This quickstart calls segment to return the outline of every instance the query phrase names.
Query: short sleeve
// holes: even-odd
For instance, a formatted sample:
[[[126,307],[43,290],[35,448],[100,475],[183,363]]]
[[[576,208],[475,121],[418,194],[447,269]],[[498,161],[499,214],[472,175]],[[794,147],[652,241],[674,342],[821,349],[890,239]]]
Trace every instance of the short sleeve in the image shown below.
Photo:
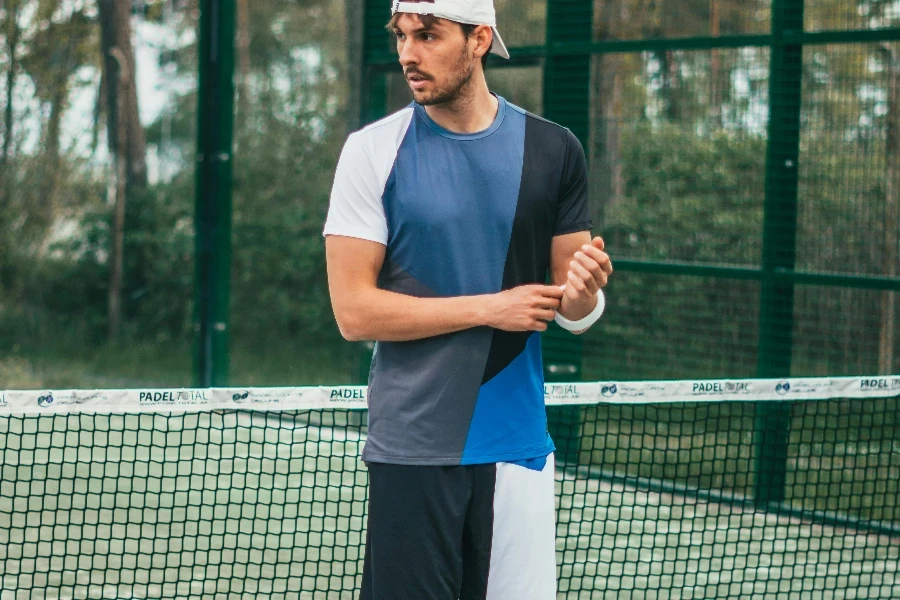
[[[567,139],[566,148],[567,155],[565,161],[559,200],[557,207],[554,235],[561,235],[583,231],[588,231],[592,230],[592,224],[588,200],[587,169],[585,154],[579,141],[570,131],[566,130]]]
[[[387,245],[388,239],[388,227],[382,199],[385,180],[373,163],[374,157],[371,150],[366,145],[367,137],[361,133],[355,133],[349,137],[343,148],[336,171],[323,236],[336,235],[363,239]]]

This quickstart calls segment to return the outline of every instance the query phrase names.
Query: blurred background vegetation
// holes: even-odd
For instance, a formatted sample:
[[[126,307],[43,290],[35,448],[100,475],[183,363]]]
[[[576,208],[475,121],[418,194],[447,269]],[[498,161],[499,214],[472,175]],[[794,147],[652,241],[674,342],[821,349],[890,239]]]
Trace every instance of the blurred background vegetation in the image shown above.
[[[191,385],[198,6],[194,0],[2,0],[0,15],[0,388]],[[760,265],[769,102],[770,50],[762,45],[628,51],[629,41],[698,36],[754,36],[770,32],[771,3],[764,0],[595,0],[593,41],[623,42],[622,50],[591,57],[589,153],[593,218],[614,259],[755,267]],[[237,0],[233,255],[231,315],[231,381],[236,385],[292,385],[353,382],[358,379],[360,349],[340,340],[328,300],[321,233],[334,169],[343,141],[360,124],[358,33],[363,12],[363,0]],[[809,272],[897,277],[900,208],[900,42],[806,45],[803,55],[797,270]],[[624,269],[611,284],[609,315],[584,341],[584,378],[753,377],[758,369],[760,282]],[[793,375],[900,373],[895,292],[820,285],[797,286],[793,309]],[[806,32],[900,28],[900,8],[884,0],[807,0],[804,19]],[[492,59],[487,74],[492,89],[533,112],[544,112],[544,62],[500,64]],[[546,44],[547,1],[497,0],[499,27],[509,47],[537,47]],[[386,79],[386,109],[397,109],[410,101],[397,66]]]

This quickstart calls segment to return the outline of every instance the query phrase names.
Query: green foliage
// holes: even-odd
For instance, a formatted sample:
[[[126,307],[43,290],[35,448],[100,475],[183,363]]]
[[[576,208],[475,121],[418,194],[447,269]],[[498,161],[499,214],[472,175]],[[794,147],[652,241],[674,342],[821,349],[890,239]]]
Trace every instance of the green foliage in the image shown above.
[[[604,232],[624,253],[648,259],[746,264],[759,262],[765,140],[720,132],[706,137],[684,127],[669,123],[655,127],[645,122],[623,131],[621,160],[625,181],[625,200],[607,208]]]
[[[18,29],[11,131],[7,132],[9,155],[0,160],[0,348],[18,348],[8,370],[16,379],[78,385],[83,381],[114,381],[115,372],[130,380],[186,383],[192,328],[197,49],[195,0],[168,5],[159,0],[143,3],[134,31],[149,23],[167,36],[152,39],[144,50],[157,49],[166,97],[153,122],[144,122],[151,163],[151,185],[130,198],[126,207],[123,338],[111,346],[106,340],[111,208],[106,201],[111,164],[103,151],[60,134],[71,122],[92,123],[97,115],[84,102],[84,90],[98,86],[99,44],[95,2],[15,1],[20,20],[2,25],[0,45],[8,59],[10,35]],[[346,134],[347,67],[344,4],[340,0],[272,1],[253,3],[237,51],[231,331],[235,382],[294,384],[351,378],[353,351],[339,336],[329,306],[322,231],[334,167]],[[768,54],[765,49],[598,54],[592,68],[591,180],[603,179],[609,189],[594,186],[594,219],[615,257],[753,266],[760,262],[764,176]],[[813,46],[805,53],[798,265],[804,269],[879,274],[883,223],[886,105],[883,48],[875,45]],[[601,332],[586,337],[585,377],[743,376],[755,374],[758,285],[749,282],[619,273],[609,289],[613,303]],[[836,296],[805,288],[797,292],[796,365],[810,373],[870,370],[871,342],[877,335],[880,294],[842,292]],[[722,34],[766,32],[771,15],[769,3],[697,0],[679,4],[615,0],[595,4],[594,38],[600,40],[708,35],[715,4]],[[807,28],[819,30],[892,23],[891,3],[822,1],[807,4]],[[502,31],[509,46],[543,44],[546,7],[540,2],[497,1]],[[494,59],[487,73],[492,88],[531,111],[542,111],[541,66],[501,69]],[[408,91],[399,76],[390,78],[391,105],[408,103]],[[50,356],[71,357],[69,369],[51,367]],[[165,162],[166,170],[153,176],[154,156]],[[1,67],[0,88],[9,73],[8,60]]]

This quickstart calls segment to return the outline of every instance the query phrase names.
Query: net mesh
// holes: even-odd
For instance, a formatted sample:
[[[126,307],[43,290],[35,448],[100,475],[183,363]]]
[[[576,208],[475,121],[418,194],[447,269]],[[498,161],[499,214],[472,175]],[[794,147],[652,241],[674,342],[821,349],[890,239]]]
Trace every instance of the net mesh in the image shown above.
[[[357,409],[282,411],[216,410],[182,413],[109,414],[92,412],[0,416],[0,589],[2,598],[355,598],[361,575],[365,532],[367,471],[358,458],[366,432],[366,413]],[[900,397],[877,398],[762,402],[671,402],[648,404],[610,403],[548,407],[550,426],[558,444],[557,493],[559,598],[900,598]],[[788,419],[783,454],[764,446],[774,406]],[[780,472],[784,488],[773,489]]]

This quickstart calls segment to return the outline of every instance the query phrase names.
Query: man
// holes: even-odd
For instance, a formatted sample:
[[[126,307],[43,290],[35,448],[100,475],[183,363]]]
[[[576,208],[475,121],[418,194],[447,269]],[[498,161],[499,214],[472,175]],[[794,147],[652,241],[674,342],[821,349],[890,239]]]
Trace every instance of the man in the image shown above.
[[[547,432],[539,333],[553,320],[578,333],[590,326],[603,310],[601,291],[613,269],[599,237],[591,242],[584,152],[570,131],[534,116],[488,92],[483,61],[489,51],[509,57],[496,29],[493,0],[437,0],[395,3],[389,28],[396,36],[399,59],[415,101],[410,106],[349,136],[337,168],[325,233],[330,292],[338,325],[347,340],[377,340],[369,382],[369,434],[363,453],[370,477],[368,529],[361,598],[365,600],[549,600],[556,597],[553,444]],[[544,285],[549,271],[553,285]]]

